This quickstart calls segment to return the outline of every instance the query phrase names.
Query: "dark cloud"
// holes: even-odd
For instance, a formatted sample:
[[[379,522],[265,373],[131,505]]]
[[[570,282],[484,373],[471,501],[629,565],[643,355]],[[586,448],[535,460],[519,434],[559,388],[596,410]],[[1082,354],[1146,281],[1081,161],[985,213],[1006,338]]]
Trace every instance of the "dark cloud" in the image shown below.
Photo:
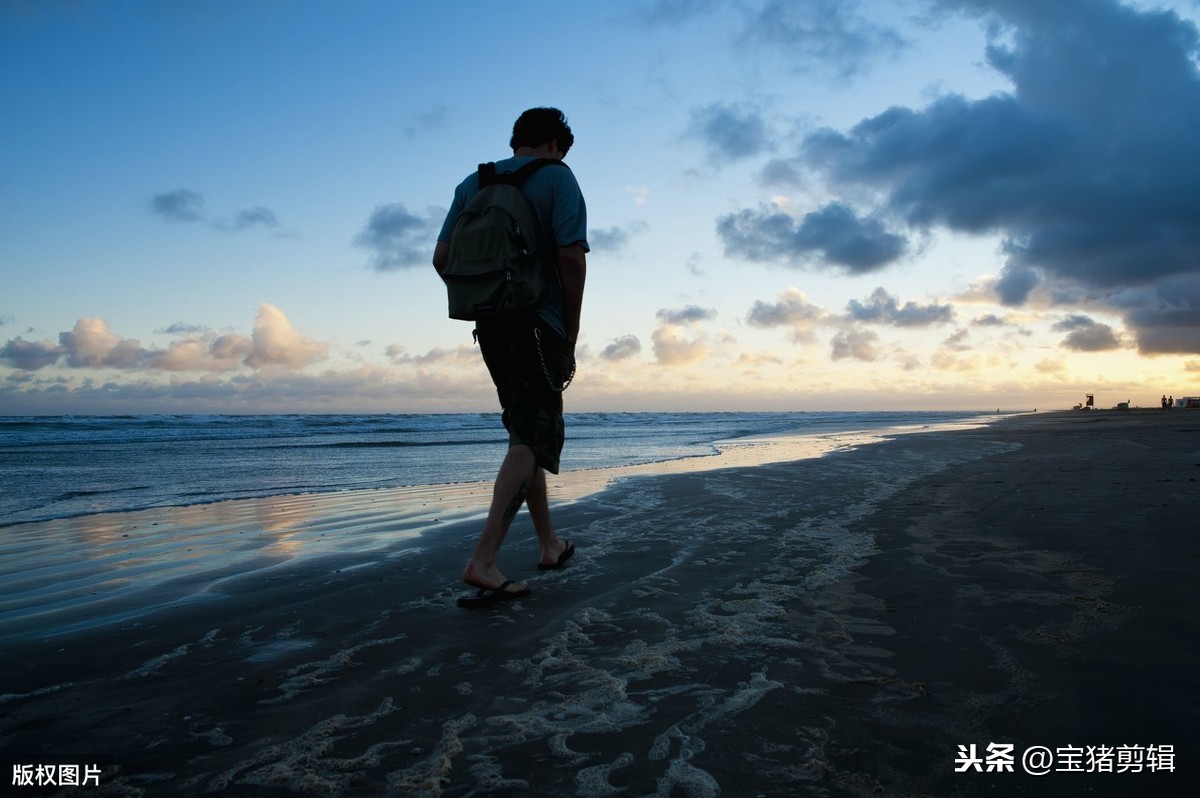
[[[740,160],[761,154],[768,149],[770,139],[767,124],[758,110],[735,105],[718,103],[692,111],[688,135],[704,142],[708,147],[711,159],[717,163]]]
[[[635,335],[625,335],[615,340],[602,350],[600,357],[606,360],[614,361],[626,359],[640,354],[642,347],[640,340]]]
[[[710,320],[717,316],[716,310],[703,308],[693,305],[678,309],[662,309],[657,312],[656,318],[669,324],[684,325]]]
[[[372,213],[363,231],[357,235],[353,243],[373,251],[373,267],[379,271],[393,271],[406,268],[425,266],[430,264],[436,237],[446,212],[430,208],[423,217],[408,211],[403,204],[396,203],[378,206]]]
[[[1064,347],[1072,350],[1090,352],[1111,350],[1120,348],[1121,344],[1111,326],[1097,322],[1087,316],[1075,314],[1063,319],[1053,325],[1054,330],[1069,333],[1062,343]]]
[[[822,130],[807,136],[794,163],[825,176],[832,188],[858,196],[864,191],[885,197],[881,211],[918,229],[942,227],[957,231],[1001,235],[1008,262],[995,289],[1004,304],[1022,305],[1039,285],[1069,284],[1099,298],[1179,276],[1200,274],[1200,150],[1193,141],[1200,126],[1200,83],[1195,60],[1200,44],[1197,27],[1168,11],[1141,10],[1110,0],[1035,2],[1031,0],[938,0],[938,10],[979,16],[990,34],[986,62],[1011,81],[1012,91],[977,100],[945,96],[924,109],[890,108],[844,131]],[[1137,314],[1126,318],[1140,336],[1158,333]],[[1142,349],[1157,349],[1161,344],[1145,342]]]
[[[8,341],[0,350],[0,361],[16,368],[29,371],[37,370],[54,364],[67,351],[64,347],[47,340],[38,342],[25,340],[19,336]]]
[[[776,46],[797,69],[808,71],[824,71],[843,78],[854,76],[879,59],[893,57],[907,46],[905,39],[894,29],[877,24],[860,11],[861,4],[855,0],[770,0],[748,11],[747,24],[741,35],[742,43],[753,47]]]
[[[1008,323],[1002,318],[994,314],[984,314],[972,320],[972,325],[979,327],[996,327],[1007,326]]]
[[[866,301],[850,300],[847,307],[848,315],[855,322],[885,324],[903,327],[921,327],[951,322],[955,318],[952,306],[935,304],[923,305],[910,301],[901,305],[898,299],[881,287],[876,289]]]
[[[799,219],[766,205],[755,211],[745,210],[718,218],[717,231],[727,255],[757,261],[781,261],[795,265],[811,262],[838,267],[851,274],[862,274],[878,270],[900,259],[908,250],[908,242],[903,236],[890,232],[879,219],[859,217],[850,207],[840,203],[832,203]]]
[[[593,251],[615,253],[624,250],[629,244],[632,237],[646,231],[648,227],[647,223],[639,220],[630,223],[622,227],[613,227],[588,230],[588,242]]]
[[[167,221],[176,222],[199,222],[203,217],[204,200],[203,195],[183,188],[172,191],[158,194],[151,198],[150,204],[152,211]]]
[[[1124,291],[1110,298],[1113,305],[1124,314],[1126,323],[1137,332],[1137,349],[1144,354],[1180,354],[1200,352],[1200,276],[1186,275],[1163,280],[1154,285]]]
[[[170,222],[198,223],[205,220],[205,200],[201,194],[187,189],[178,190],[158,194],[151,198],[150,207],[155,214]],[[255,206],[237,212],[232,218],[212,220],[209,226],[224,231],[239,231],[256,227],[274,229],[279,227],[280,223],[272,210],[262,206]]]
[[[1030,293],[1038,286],[1041,280],[1037,271],[1033,269],[1009,263],[1003,267],[999,278],[994,285],[994,291],[1002,304],[1010,306],[1020,306],[1026,302]]]
[[[208,327],[204,325],[192,324],[177,322],[159,330],[157,332],[173,335],[179,335],[198,334],[208,331]]]
[[[252,227],[259,226],[272,229],[277,228],[280,224],[272,210],[256,205],[255,207],[237,212],[230,227],[235,230],[242,230]]]

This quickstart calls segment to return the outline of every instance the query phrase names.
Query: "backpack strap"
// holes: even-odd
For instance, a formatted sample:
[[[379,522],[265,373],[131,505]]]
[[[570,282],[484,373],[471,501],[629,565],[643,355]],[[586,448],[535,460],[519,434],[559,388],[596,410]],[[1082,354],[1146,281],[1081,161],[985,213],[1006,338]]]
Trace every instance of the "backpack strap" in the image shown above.
[[[495,178],[496,182],[503,182],[519,187],[531,176],[542,168],[548,166],[558,166],[570,169],[567,165],[560,160],[548,158],[539,158],[523,165],[514,172],[497,174]]]
[[[480,163],[477,170],[480,190],[497,182],[496,175],[496,166],[494,162]]]
[[[568,165],[559,160],[548,158],[539,158],[523,165],[514,172],[497,173],[495,162],[479,163],[477,170],[480,189],[498,183],[502,183],[519,187],[534,173],[546,166],[558,166],[569,169]]]

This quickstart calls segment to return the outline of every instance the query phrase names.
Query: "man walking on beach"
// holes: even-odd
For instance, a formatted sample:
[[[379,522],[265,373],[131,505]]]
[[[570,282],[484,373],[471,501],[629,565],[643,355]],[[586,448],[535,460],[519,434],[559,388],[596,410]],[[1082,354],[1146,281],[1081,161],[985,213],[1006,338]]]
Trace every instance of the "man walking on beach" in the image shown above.
[[[510,444],[496,478],[490,510],[479,539],[461,579],[479,591],[475,596],[458,600],[461,607],[478,607],[528,595],[530,589],[503,576],[495,561],[506,533],[523,503],[527,503],[540,546],[539,570],[560,568],[575,550],[572,542],[559,538],[550,519],[545,472],[557,473],[564,439],[562,392],[572,375],[586,273],[586,207],[576,177],[562,161],[575,140],[562,112],[553,108],[533,108],[521,114],[514,126],[510,144],[514,156],[495,162],[496,174],[511,173],[540,158],[556,162],[534,171],[520,186],[540,222],[542,246],[555,256],[559,277],[550,279],[545,293],[533,310],[478,320],[475,332],[484,362],[496,387]],[[432,262],[441,275],[449,261],[450,241],[458,215],[479,190],[479,173],[472,173],[456,187],[454,198],[438,238]]]

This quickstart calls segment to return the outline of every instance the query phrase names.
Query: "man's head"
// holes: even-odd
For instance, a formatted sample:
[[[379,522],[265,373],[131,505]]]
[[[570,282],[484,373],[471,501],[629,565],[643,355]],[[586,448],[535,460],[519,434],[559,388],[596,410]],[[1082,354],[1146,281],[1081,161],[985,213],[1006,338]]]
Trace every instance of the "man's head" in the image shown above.
[[[521,147],[539,148],[552,142],[557,142],[558,150],[565,156],[575,140],[563,112],[555,108],[538,107],[530,109],[521,114],[514,125],[510,145],[514,152]]]

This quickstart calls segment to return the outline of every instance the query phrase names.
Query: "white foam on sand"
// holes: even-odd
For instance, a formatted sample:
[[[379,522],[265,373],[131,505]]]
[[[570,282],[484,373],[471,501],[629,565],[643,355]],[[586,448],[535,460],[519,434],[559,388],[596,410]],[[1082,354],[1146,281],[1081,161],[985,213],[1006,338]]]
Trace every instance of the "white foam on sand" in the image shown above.
[[[646,794],[647,778],[654,785],[650,794],[716,796],[733,788],[708,766],[715,745],[776,691],[801,699],[830,681],[882,683],[895,679],[885,650],[856,643],[865,633],[885,639],[893,630],[855,615],[857,596],[844,578],[875,552],[875,539],[863,523],[881,502],[922,476],[951,470],[956,464],[1007,449],[1005,444],[981,441],[972,447],[921,447],[889,449],[889,459],[847,458],[802,472],[780,469],[702,474],[687,480],[638,480],[623,483],[604,499],[613,511],[572,532],[585,541],[570,572],[545,575],[545,583],[565,579],[562,590],[586,590],[591,598],[555,628],[527,658],[509,660],[504,669],[520,683],[496,698],[492,713],[473,706],[473,723],[457,736],[465,757],[482,750],[512,776],[522,775],[520,763],[503,752],[542,742],[553,766],[570,771],[580,795],[608,796],[625,789],[626,773],[636,773],[638,794]],[[811,728],[788,725],[786,747],[763,730],[761,739],[738,749],[780,772],[810,779],[828,730],[817,721]],[[810,752],[804,764],[784,761],[792,751]],[[610,740],[616,748],[594,751],[597,738]],[[493,693],[504,689],[495,678],[482,675]],[[513,712],[517,696],[536,697]],[[820,593],[824,609],[815,610],[811,599]],[[720,667],[724,678],[713,679],[712,668]]]

